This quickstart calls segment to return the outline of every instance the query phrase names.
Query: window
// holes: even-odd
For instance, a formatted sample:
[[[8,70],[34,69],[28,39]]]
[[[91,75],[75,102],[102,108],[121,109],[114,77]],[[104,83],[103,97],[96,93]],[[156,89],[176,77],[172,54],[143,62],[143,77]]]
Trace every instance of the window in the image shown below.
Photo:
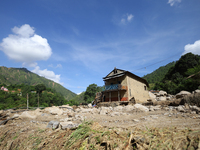
[[[144,88],[145,92],[147,89],[147,87],[145,85]]]

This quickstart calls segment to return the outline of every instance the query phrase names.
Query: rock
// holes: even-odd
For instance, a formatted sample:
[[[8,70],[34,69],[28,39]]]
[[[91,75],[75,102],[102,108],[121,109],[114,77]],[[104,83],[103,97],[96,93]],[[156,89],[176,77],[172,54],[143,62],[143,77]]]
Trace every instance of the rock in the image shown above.
[[[185,108],[184,110],[185,107],[181,105],[180,104],[177,108],[178,111],[181,112],[185,112]]]
[[[200,108],[196,106],[190,106],[189,108],[194,111],[199,112],[200,112]]]
[[[114,111],[121,112],[124,107],[122,106],[116,106],[118,107],[114,107]]]
[[[80,115],[75,115],[75,119],[83,121],[84,119],[84,117]]]
[[[193,92],[195,93],[200,93],[200,90],[198,89]]]
[[[14,114],[13,117],[17,117],[16,118],[20,116],[19,114]]]
[[[0,110],[0,114],[1,114],[5,111],[2,110]]]
[[[156,97],[156,95],[149,91],[149,96],[151,99],[155,99]]]
[[[91,103],[87,105],[89,106],[87,107],[92,108],[92,104]]]
[[[91,112],[93,114],[99,114],[100,112],[100,110],[96,108],[93,108]]]
[[[73,121],[73,118],[64,118],[66,119],[61,119],[60,122],[64,122]]]
[[[124,106],[122,110],[125,111],[129,112],[134,110],[135,109],[134,106],[130,105],[126,105],[128,106]]]
[[[38,116],[42,114],[43,113],[41,113],[37,111],[25,111],[18,117],[23,118],[27,118],[34,119]]]
[[[135,103],[134,108],[141,111],[148,112],[149,110],[147,107],[140,104],[136,104]]]
[[[120,116],[120,112],[113,112],[109,115],[112,117],[116,116]]]
[[[160,96],[162,97],[157,98],[157,101],[166,101],[166,97]]]
[[[83,113],[89,113],[93,110],[90,108],[84,108],[86,109],[82,108],[80,112]]]
[[[50,121],[47,126],[47,128],[57,129],[59,126],[60,122],[56,121]]]
[[[101,111],[100,109],[100,115],[104,115],[108,114],[108,111],[106,109],[102,109]]]
[[[73,122],[62,122],[60,123],[61,127],[62,130],[69,129],[73,129],[78,127],[78,124],[74,124]]]
[[[159,91],[159,95],[162,96],[166,96],[167,94],[167,92],[165,91],[161,91],[163,90]]]
[[[76,115],[72,112],[66,114],[68,115],[66,116],[70,117],[74,117]]]
[[[186,95],[190,95],[191,93],[187,91],[181,91],[180,93],[176,94],[176,99],[181,98]]]
[[[54,106],[50,107],[48,107],[44,109],[44,111],[48,111],[50,114],[55,115],[62,115],[63,114],[63,110],[58,107]]]
[[[139,120],[137,119],[133,119],[133,122],[139,122]]]

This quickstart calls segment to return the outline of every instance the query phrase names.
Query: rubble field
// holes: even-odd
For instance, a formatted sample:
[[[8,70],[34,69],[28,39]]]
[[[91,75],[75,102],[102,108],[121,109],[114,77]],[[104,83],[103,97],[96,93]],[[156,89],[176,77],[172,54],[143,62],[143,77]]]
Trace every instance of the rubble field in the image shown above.
[[[0,149],[4,150],[19,149],[60,149],[78,149],[82,150],[91,149],[123,150],[134,149],[200,149],[200,108],[196,106],[183,105],[175,106],[163,106],[159,105],[153,106],[146,106],[139,104],[132,105],[111,107],[92,107],[91,105],[85,106],[72,107],[67,105],[56,107],[48,107],[44,109],[28,110],[0,110]]]

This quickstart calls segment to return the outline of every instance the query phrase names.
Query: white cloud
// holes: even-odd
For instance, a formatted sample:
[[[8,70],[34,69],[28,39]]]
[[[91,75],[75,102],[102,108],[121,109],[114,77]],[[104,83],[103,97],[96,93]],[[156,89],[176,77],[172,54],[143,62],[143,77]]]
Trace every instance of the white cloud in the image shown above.
[[[77,93],[77,95],[79,95],[84,92],[79,92],[81,93]]]
[[[127,20],[130,22],[133,18],[134,16],[131,14],[127,14]]]
[[[170,6],[174,6],[175,3],[180,3],[182,1],[180,0],[168,0],[168,4],[170,4]]]
[[[34,70],[31,71],[33,72],[48,79],[53,80],[55,82],[59,83],[59,84],[63,84],[64,83],[60,83],[60,79],[60,75],[56,75],[53,71],[50,71],[46,69],[42,70],[41,71],[39,66],[36,66]]]
[[[40,36],[36,34],[34,28],[27,24],[25,24],[20,27],[14,27],[12,30],[14,34],[11,34],[7,37],[2,40],[2,43],[0,43],[0,50],[1,50],[11,59],[20,62],[24,62],[22,63],[31,66],[35,66],[35,61],[42,60],[46,60],[51,56],[52,52],[51,48],[48,43],[47,39]]]
[[[122,19],[121,20],[121,24],[128,24],[126,23],[131,22],[131,20],[132,20],[134,16],[131,14],[126,13],[128,14],[124,15]]]
[[[62,68],[62,65],[61,64],[57,64],[55,67],[53,66],[55,65],[51,64],[47,66],[50,66],[48,67],[56,68]]]
[[[186,50],[184,52],[183,55],[190,52],[194,54],[200,55],[200,40],[196,41],[195,40],[194,44],[189,44],[185,45],[184,49]]]

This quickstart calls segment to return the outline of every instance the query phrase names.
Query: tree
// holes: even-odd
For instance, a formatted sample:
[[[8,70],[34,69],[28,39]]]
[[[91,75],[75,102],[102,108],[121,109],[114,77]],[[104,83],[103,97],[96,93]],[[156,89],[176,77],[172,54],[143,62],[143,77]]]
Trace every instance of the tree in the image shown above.
[[[35,86],[35,88],[38,94],[41,94],[42,92],[42,91],[46,90],[46,86],[43,84],[39,84]]]
[[[102,88],[98,86],[95,84],[90,84],[87,88],[85,93],[84,96],[84,101],[87,103],[91,103],[95,98],[95,94],[98,92],[102,91]]]

